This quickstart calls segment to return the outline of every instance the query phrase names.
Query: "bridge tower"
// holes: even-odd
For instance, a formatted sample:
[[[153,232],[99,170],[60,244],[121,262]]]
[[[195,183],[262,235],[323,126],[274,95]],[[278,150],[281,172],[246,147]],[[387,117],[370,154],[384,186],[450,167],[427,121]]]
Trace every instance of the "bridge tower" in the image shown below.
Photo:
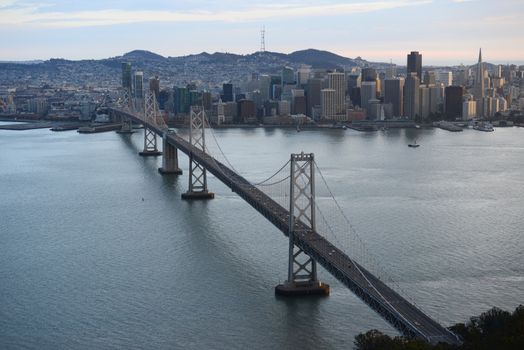
[[[144,146],[143,151],[139,152],[139,155],[144,156],[158,156],[162,154],[157,147],[157,139],[155,131],[151,129],[144,125]],[[146,95],[144,103],[144,114],[145,120],[151,121],[153,125],[157,125],[157,119],[159,112],[155,94],[153,91],[149,91]]]
[[[306,154],[302,152],[301,154],[291,154],[290,193],[290,218],[288,270],[288,277],[286,281],[275,288],[276,295],[291,296],[314,295],[329,295],[330,289],[328,285],[318,281],[316,262],[297,245],[298,240],[301,238],[307,239],[306,234],[306,228],[316,229],[315,224],[315,190],[314,153]]]
[[[131,92],[128,88],[124,88],[122,96],[121,106],[120,106],[124,111],[131,112],[132,108]],[[122,121],[121,129],[116,131],[118,133],[126,134],[130,134],[134,132],[132,128],[132,123],[131,119],[123,117],[122,118],[121,123]]]
[[[188,200],[199,199],[210,199],[214,198],[214,193],[208,192],[207,185],[207,175],[205,167],[204,167],[194,160],[193,153],[190,153],[189,158],[189,190],[181,195],[182,199]],[[190,113],[190,134],[189,138],[190,144],[205,153],[205,134],[206,118],[204,108],[201,106],[192,106]]]

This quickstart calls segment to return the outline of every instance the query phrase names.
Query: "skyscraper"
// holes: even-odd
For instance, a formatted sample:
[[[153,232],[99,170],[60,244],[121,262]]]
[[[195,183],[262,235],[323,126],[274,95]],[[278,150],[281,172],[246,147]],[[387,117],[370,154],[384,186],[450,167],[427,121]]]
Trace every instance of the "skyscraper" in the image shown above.
[[[292,85],[296,84],[295,79],[295,74],[293,68],[289,67],[284,67],[283,69],[282,67],[281,78],[281,82],[283,86],[286,85]]]
[[[321,117],[324,119],[334,119],[335,115],[336,115],[335,106],[335,97],[336,91],[333,89],[322,89],[321,92]]]
[[[424,84],[427,85],[435,85],[436,83],[436,76],[435,71],[426,71],[424,75]]]
[[[233,85],[230,83],[226,83],[224,84],[223,85],[223,93],[221,97],[222,101],[225,102],[231,102],[234,100],[233,97]]]
[[[395,79],[385,79],[385,87],[384,104],[392,104],[392,116],[399,117],[403,116],[403,96],[404,82],[405,84],[404,78],[399,78]]]
[[[123,62],[122,65],[122,87],[126,89],[130,92],[132,91],[132,77],[131,64],[127,62]]]
[[[321,95],[322,83],[321,79],[315,78],[310,78],[308,82],[306,90],[307,104],[307,115],[313,118],[313,109],[317,107],[321,106]]]
[[[363,68],[362,71],[362,75],[361,79],[363,83],[365,81],[369,82],[373,82],[377,80],[377,73],[375,69],[373,68]]]
[[[413,119],[419,114],[419,91],[420,81],[418,77],[416,72],[411,72],[406,79],[404,87],[404,113],[408,118]]]
[[[449,86],[445,88],[445,111],[448,118],[462,118],[463,94],[463,90],[464,90],[462,86]]]
[[[335,114],[340,115],[345,114],[345,99],[346,91],[345,74],[338,72],[328,73],[328,85],[329,89],[335,90]]]
[[[407,75],[409,76],[410,73],[416,73],[419,80],[419,83],[422,79],[422,55],[417,51],[412,51],[411,53],[407,55]]]
[[[482,56],[481,49],[479,49],[479,54],[478,63],[476,68],[475,81],[474,89],[473,93],[476,100],[481,100],[484,96],[485,98],[484,81],[484,69],[482,60]]]
[[[143,72],[139,71],[136,71],[134,75],[134,96],[137,98],[143,98]]]
[[[364,81],[361,84],[361,88],[360,92],[361,96],[361,101],[360,105],[362,109],[366,109],[366,111],[369,107],[369,101],[373,99],[376,99],[376,82]]]
[[[154,92],[156,97],[158,98],[160,90],[160,81],[158,76],[156,76],[149,79],[149,89]]]

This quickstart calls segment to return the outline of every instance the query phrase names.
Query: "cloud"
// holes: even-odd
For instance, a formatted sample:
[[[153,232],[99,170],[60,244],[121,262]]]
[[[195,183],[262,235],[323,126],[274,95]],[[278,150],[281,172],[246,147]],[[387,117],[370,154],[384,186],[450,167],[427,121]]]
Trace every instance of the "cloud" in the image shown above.
[[[136,10],[112,9],[68,12],[50,11],[41,11],[45,5],[31,4],[12,6],[16,1],[12,0],[0,0],[0,26],[14,26],[19,25],[37,27],[61,28],[118,25],[124,24],[154,22],[249,22],[253,21],[316,16],[346,15],[392,9],[410,6],[416,6],[431,3],[431,0],[398,0],[365,2],[337,4],[302,5],[297,3],[277,5],[256,5],[239,10],[223,11],[208,11],[204,10],[182,11]]]

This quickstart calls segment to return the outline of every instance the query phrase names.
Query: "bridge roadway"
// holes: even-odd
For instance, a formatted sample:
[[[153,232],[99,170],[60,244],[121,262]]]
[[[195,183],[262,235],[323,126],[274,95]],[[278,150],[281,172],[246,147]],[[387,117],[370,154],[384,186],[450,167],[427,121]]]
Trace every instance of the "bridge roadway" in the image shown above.
[[[307,226],[298,221],[295,227],[295,244],[303,250],[336,278],[345,285],[365,303],[405,336],[412,338],[420,338],[432,344],[443,342],[454,344],[461,344],[457,337],[381,281],[370,272],[356,262],[318,233],[312,230]],[[187,155],[193,154],[193,159],[202,165],[211,173],[235,192],[280,230],[284,235],[288,236],[289,230],[289,211],[251,184],[244,178],[208,154],[196,148],[175,133],[167,133],[168,142],[176,147]],[[111,107],[112,112],[120,116],[129,118],[147,127],[160,135],[164,135],[164,130],[143,120],[131,113]]]

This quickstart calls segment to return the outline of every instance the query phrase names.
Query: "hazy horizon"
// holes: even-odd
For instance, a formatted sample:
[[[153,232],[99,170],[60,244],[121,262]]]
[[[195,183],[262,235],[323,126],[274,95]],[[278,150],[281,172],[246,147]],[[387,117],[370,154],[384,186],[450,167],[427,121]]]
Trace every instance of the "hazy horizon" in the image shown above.
[[[4,46],[0,57],[2,61],[44,60],[54,57],[61,57],[72,60],[114,57],[138,48],[173,57],[203,52],[230,52],[248,54],[260,50],[260,30],[264,25],[266,30],[266,50],[287,53],[310,47],[328,51],[350,58],[360,57],[373,62],[392,62],[405,65],[407,52],[416,51],[422,52],[424,65],[445,65],[472,64],[476,62],[479,47],[482,47],[484,60],[488,62],[524,62],[524,49],[521,36],[521,15],[524,11],[524,2],[516,0],[502,0],[496,3],[488,0],[364,0],[353,1],[333,0],[305,0],[300,2],[293,0],[273,0],[250,2],[235,0],[212,1],[166,0],[153,0],[147,3],[136,0],[92,0],[88,2],[75,2],[56,0],[51,3],[32,0],[0,0],[0,29],[9,42]]]

